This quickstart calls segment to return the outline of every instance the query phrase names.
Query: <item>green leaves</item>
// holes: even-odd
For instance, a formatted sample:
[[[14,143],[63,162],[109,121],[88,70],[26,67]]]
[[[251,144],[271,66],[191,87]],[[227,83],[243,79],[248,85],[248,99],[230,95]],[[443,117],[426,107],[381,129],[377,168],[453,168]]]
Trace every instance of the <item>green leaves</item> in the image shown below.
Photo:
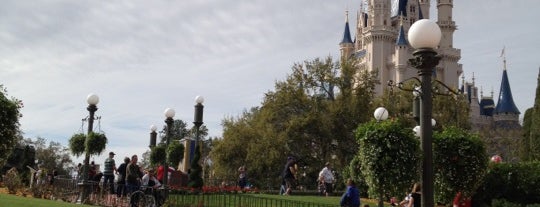
[[[82,155],[87,148],[90,155],[101,154],[105,148],[107,143],[107,138],[105,134],[101,133],[96,133],[92,132],[87,136],[82,133],[75,134],[70,138],[69,143],[70,149],[72,153],[76,156]]]
[[[444,203],[450,203],[457,192],[462,192],[463,198],[471,197],[481,183],[487,170],[488,158],[484,144],[477,135],[471,134],[461,129],[453,127],[448,127],[444,131],[434,134],[434,160],[435,184],[437,200]]]
[[[86,135],[82,133],[77,133],[79,134],[75,134],[70,138],[69,142],[69,146],[72,153],[73,154],[78,157],[78,156],[82,155],[85,151],[85,143]]]
[[[408,190],[411,185],[418,177],[418,173],[420,162],[420,153],[419,142],[412,134],[411,129],[403,125],[397,120],[388,120],[381,122],[372,121],[361,125],[356,132],[356,137],[360,147],[358,155],[361,165],[361,171],[369,187],[375,194],[370,196],[376,196],[383,195],[390,196],[401,195]]]

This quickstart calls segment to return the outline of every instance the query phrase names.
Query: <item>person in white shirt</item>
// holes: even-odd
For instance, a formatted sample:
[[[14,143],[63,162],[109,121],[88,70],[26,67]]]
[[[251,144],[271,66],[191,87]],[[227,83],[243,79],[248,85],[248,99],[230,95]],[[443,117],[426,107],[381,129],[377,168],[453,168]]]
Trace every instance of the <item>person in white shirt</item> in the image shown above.
[[[142,185],[145,187],[157,188],[161,187],[161,184],[154,174],[154,170],[152,169],[148,169],[146,173],[142,178]]]
[[[325,162],[325,167],[321,170],[319,174],[319,178],[323,180],[321,181],[324,182],[325,188],[325,195],[328,196],[332,194],[333,192],[333,187],[334,177],[330,167],[330,163],[328,161],[326,164]]]
[[[156,177],[153,169],[148,169],[142,179],[142,186],[145,187],[145,193],[147,194],[151,194],[154,196],[155,200],[158,204],[160,207],[163,202],[161,195],[156,189],[160,188],[161,187],[161,183],[159,181]]]

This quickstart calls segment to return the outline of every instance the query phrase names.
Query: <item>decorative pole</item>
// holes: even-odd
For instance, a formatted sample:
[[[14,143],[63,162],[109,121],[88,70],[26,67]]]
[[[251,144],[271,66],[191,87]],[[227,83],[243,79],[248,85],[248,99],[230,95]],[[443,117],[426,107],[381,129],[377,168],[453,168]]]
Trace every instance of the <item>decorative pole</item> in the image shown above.
[[[434,49],[438,46],[441,38],[441,31],[439,27],[435,22],[426,19],[422,19],[415,22],[410,28],[408,33],[409,41],[412,47],[416,49],[413,53],[413,58],[409,60],[410,65],[418,69],[418,74],[421,78],[421,88],[420,95],[421,99],[420,118],[420,130],[421,144],[423,152],[422,175],[422,207],[434,207],[434,174],[433,167],[432,138],[432,82],[431,84],[433,69],[439,62],[440,58]]]
[[[92,93],[87,96],[87,101],[88,105],[87,109],[89,112],[88,124],[88,128],[87,135],[85,141],[85,155],[82,178],[83,178],[82,182],[78,184],[78,185],[82,187],[81,193],[77,202],[77,203],[81,204],[86,202],[89,194],[90,189],[88,188],[90,187],[88,181],[89,167],[89,161],[90,157],[88,145],[88,137],[93,131],[93,129],[94,115],[98,108],[97,109],[97,105],[99,102],[99,97],[95,94]]]
[[[165,117],[166,117],[165,122],[167,126],[166,135],[166,146],[165,148],[167,153],[167,151],[171,137],[172,132],[171,134],[172,126],[174,121],[173,118],[175,116],[175,112],[172,108],[168,108],[164,111]],[[167,187],[168,179],[168,172],[169,168],[168,164],[169,160],[166,152],[166,155],[164,167],[163,186],[165,190],[165,197],[167,197],[168,191],[168,185]]]

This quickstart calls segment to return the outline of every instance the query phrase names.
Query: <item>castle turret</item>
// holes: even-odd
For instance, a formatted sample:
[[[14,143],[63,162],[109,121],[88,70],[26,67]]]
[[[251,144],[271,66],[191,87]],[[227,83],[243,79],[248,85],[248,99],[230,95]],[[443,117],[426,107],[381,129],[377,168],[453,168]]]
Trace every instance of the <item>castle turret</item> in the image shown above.
[[[504,56],[503,65],[503,72],[499,94],[498,101],[494,111],[494,119],[496,126],[504,128],[515,128],[520,127],[519,122],[519,115],[520,113],[514,102],[511,90],[506,67],[506,60]]]
[[[405,33],[403,25],[403,21],[401,21],[401,23],[396,42],[395,51],[395,59],[394,61],[396,62],[395,67],[397,72],[396,76],[395,81],[399,82],[405,80],[407,77],[407,69],[408,65],[409,53],[408,49],[409,49],[408,43],[405,37]]]
[[[437,9],[438,7],[438,19],[437,23],[441,29],[442,37],[439,46],[438,52],[441,57],[440,63],[436,68],[437,79],[442,81],[450,87],[453,88],[458,88],[458,78],[462,73],[462,65],[457,63],[461,57],[461,51],[453,47],[453,35],[456,28],[455,22],[453,21],[452,16],[453,0],[438,0]],[[421,10],[424,12],[426,10]]]
[[[349,58],[352,54],[354,50],[354,45],[352,39],[351,41],[351,36],[349,26],[348,15],[348,11],[346,11],[346,20],[345,27],[343,35],[343,38],[339,45],[340,45],[340,47],[341,57],[347,59],[345,58]]]
[[[430,17],[429,8],[430,10],[430,0],[418,0],[418,3],[420,7],[421,15],[422,18],[419,17],[419,19],[429,19]]]

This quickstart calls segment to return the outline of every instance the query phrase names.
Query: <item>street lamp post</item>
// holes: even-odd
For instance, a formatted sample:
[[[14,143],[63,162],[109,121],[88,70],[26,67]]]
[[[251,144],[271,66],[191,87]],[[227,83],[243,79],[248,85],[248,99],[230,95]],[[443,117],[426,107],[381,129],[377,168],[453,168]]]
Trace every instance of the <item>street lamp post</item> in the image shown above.
[[[413,58],[409,59],[409,63],[414,67],[418,69],[418,74],[421,78],[421,88],[420,95],[421,99],[420,118],[420,130],[421,144],[423,152],[422,175],[422,207],[434,207],[434,178],[433,165],[432,142],[432,94],[431,89],[432,85],[431,81],[432,77],[433,69],[439,62],[440,58],[434,49],[438,46],[441,38],[441,31],[438,25],[434,22],[427,19],[423,19],[415,22],[410,28],[408,34],[408,38],[411,45],[415,50],[413,53]]]
[[[78,201],[76,202],[81,203],[86,202],[87,199],[89,194],[89,185],[88,181],[89,161],[90,157],[89,153],[88,144],[85,144],[85,155],[82,179],[83,177],[82,183],[79,183],[79,186],[81,186],[83,190],[82,190]],[[92,93],[87,96],[87,101],[88,105],[87,110],[89,111],[87,136],[85,141],[85,143],[88,138],[88,137],[93,130],[94,115],[98,108],[97,109],[97,105],[99,102],[99,97],[95,94]]]
[[[175,116],[175,112],[173,109],[169,108],[167,108],[164,112],[165,118],[166,116],[165,122],[167,126],[166,135],[166,147],[164,148],[168,149],[169,143],[170,143],[172,126],[174,121],[173,118]],[[168,168],[169,170],[168,161],[168,157],[166,152],[166,155],[164,167],[163,186],[165,190],[166,195],[168,191],[169,190],[167,190],[168,176]]]
[[[195,108],[194,115],[194,119],[193,124],[194,124],[196,128],[195,141],[195,153],[200,152],[199,156],[202,156],[202,144],[198,143],[200,142],[200,127],[203,123],[203,113],[204,105],[203,107],[204,98],[201,96],[196,96],[195,100],[196,104],[194,107]],[[199,170],[194,170],[191,172],[196,174],[195,178],[196,177],[200,177],[202,179],[201,175]],[[192,166],[193,168],[193,163]]]
[[[156,146],[157,132],[156,133],[157,127],[155,125],[151,125],[150,128],[151,132],[150,133],[150,142],[149,147],[151,148]]]
[[[199,144],[199,131],[200,127],[203,123],[203,111],[204,107],[202,103],[204,102],[204,98],[201,96],[196,96],[195,100],[196,104],[195,106],[194,121],[193,123],[196,127],[196,148]]]

